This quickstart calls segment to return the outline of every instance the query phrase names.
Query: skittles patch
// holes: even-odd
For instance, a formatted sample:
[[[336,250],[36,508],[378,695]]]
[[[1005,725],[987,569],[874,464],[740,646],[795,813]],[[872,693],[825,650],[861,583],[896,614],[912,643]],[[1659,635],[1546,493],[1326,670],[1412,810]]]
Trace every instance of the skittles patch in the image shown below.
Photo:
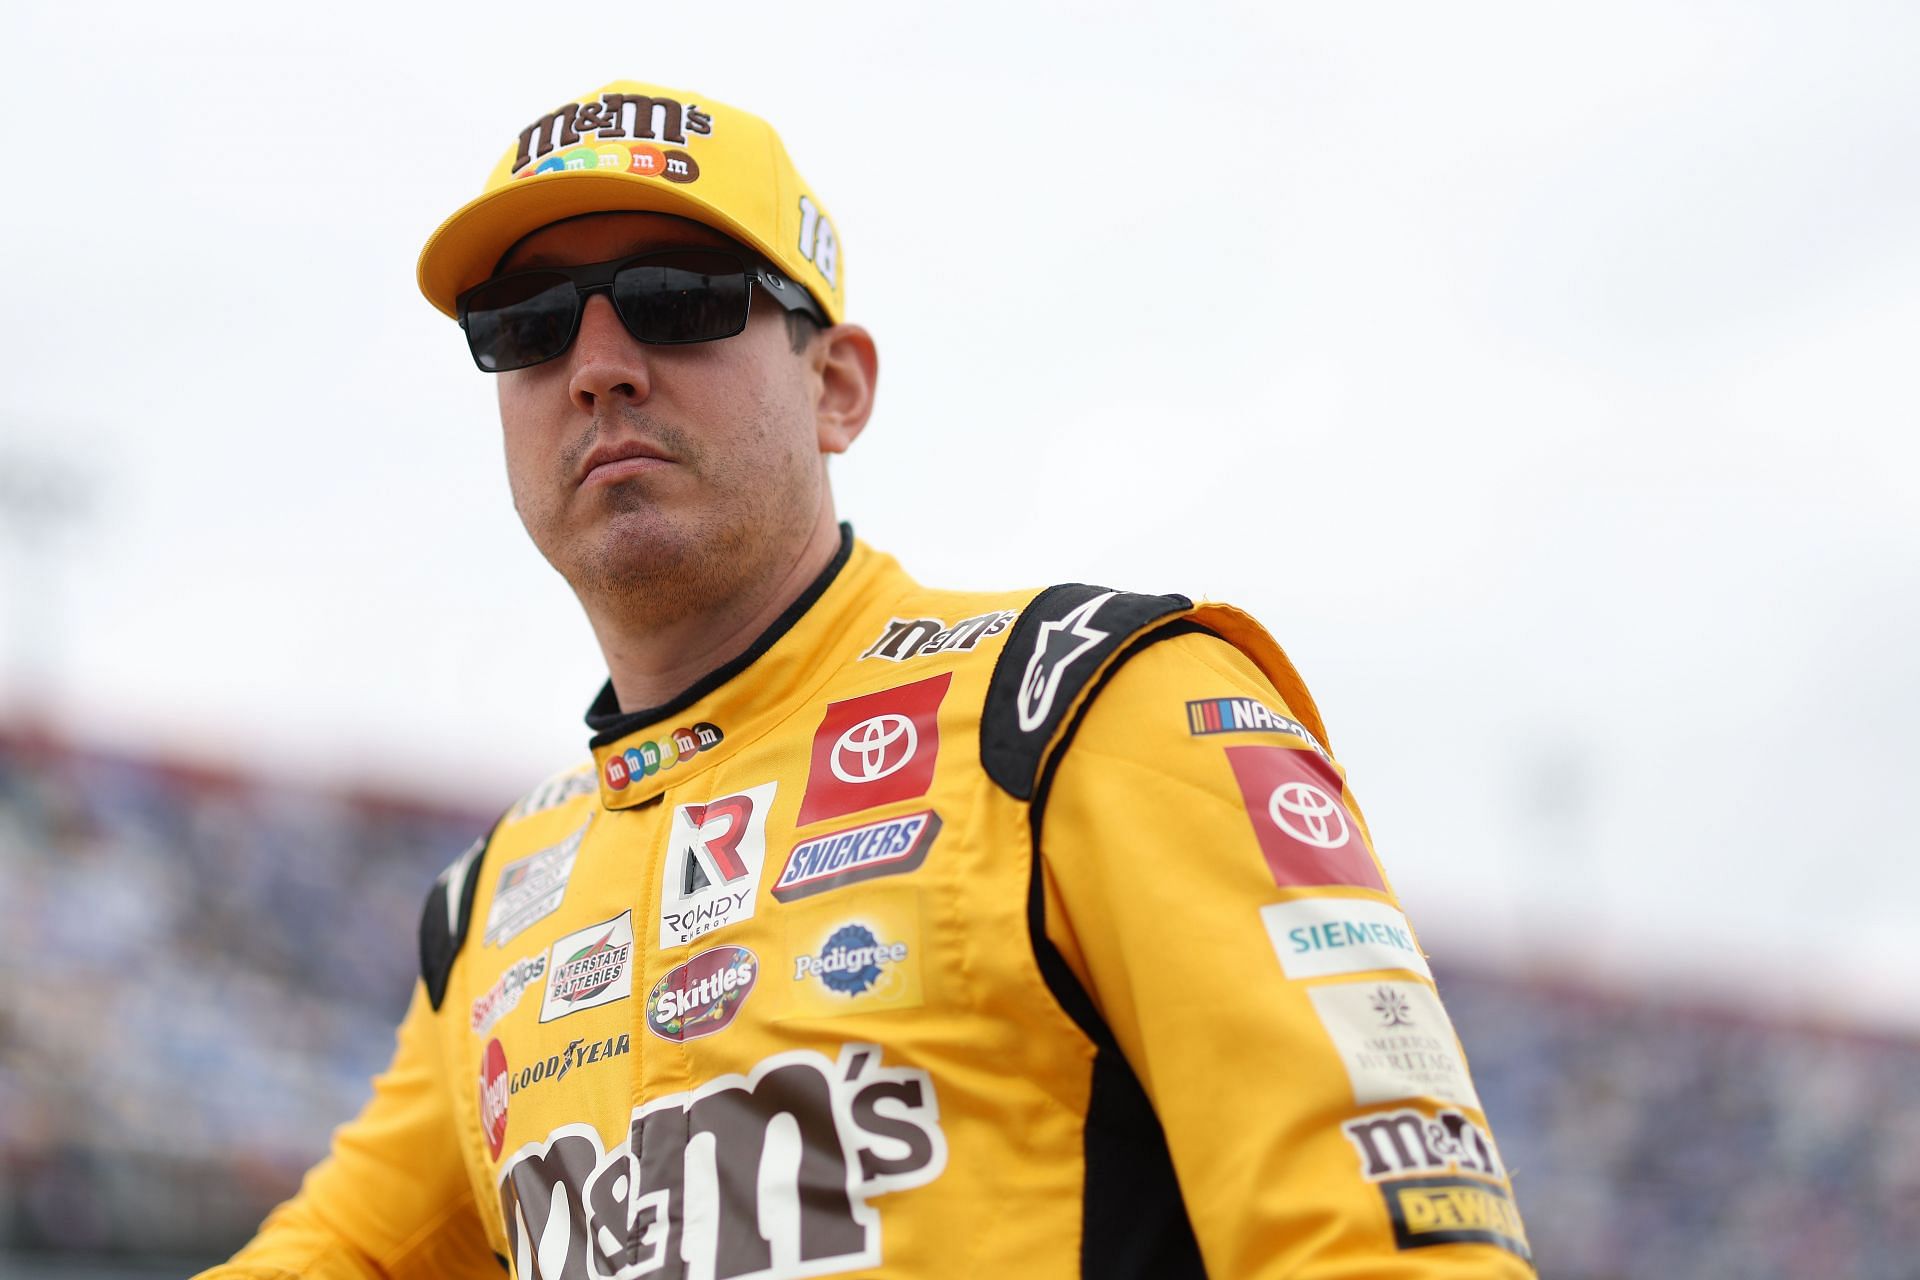
[[[646,1005],[647,1028],[658,1037],[679,1043],[721,1032],[733,1021],[757,982],[759,966],[753,951],[737,946],[721,946],[706,950],[668,972],[652,986]]]

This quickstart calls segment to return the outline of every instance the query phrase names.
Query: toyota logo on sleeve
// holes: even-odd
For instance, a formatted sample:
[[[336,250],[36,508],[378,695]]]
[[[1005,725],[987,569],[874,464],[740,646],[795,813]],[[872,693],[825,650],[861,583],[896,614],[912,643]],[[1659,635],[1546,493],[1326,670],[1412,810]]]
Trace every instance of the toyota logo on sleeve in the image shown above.
[[[834,776],[846,784],[866,784],[891,776],[912,760],[918,748],[918,733],[911,718],[897,713],[884,713],[860,722],[840,735],[829,758],[829,766]]]
[[[808,779],[797,822],[806,824],[925,795],[931,785],[939,748],[938,712],[951,680],[951,672],[934,677],[829,704],[814,737]]]
[[[1349,828],[1340,804],[1320,788],[1308,782],[1289,781],[1275,788],[1268,801],[1268,812],[1274,823],[1295,839],[1321,849],[1335,849],[1347,844]]]
[[[1343,885],[1385,890],[1385,885],[1364,839],[1359,838],[1343,797],[1343,781],[1334,768],[1311,750],[1260,746],[1232,746],[1225,749],[1260,850],[1275,883],[1281,887]]]

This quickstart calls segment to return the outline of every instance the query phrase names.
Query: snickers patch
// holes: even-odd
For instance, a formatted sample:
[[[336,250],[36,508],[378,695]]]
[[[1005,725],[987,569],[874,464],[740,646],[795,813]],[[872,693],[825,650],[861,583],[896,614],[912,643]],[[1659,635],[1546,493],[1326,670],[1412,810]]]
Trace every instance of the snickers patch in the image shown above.
[[[911,872],[921,866],[942,825],[937,813],[930,809],[824,834],[795,845],[771,890],[776,900],[789,901],[869,879]]]

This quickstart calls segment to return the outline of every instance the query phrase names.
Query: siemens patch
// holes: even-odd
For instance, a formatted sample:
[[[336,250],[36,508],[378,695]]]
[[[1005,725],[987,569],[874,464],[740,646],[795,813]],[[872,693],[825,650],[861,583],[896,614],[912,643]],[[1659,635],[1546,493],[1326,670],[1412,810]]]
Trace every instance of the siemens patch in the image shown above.
[[[1295,979],[1380,970],[1407,970],[1431,979],[1432,974],[1402,913],[1383,903],[1363,899],[1309,898],[1263,906],[1259,913],[1287,977]]]

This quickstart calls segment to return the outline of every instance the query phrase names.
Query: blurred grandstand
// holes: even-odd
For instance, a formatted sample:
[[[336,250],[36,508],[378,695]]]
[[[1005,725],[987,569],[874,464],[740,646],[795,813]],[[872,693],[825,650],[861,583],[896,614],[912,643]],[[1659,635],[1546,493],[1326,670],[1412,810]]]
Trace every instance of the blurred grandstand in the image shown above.
[[[413,979],[415,918],[428,880],[491,822],[487,812],[438,812],[376,796],[337,793],[92,750],[20,732],[0,735],[0,1274],[10,1277],[183,1274],[237,1246],[323,1150],[330,1127],[355,1112],[384,1061]],[[1920,1278],[1920,1044],[1687,1008],[1655,992],[1612,992],[1478,971],[1461,961],[1439,975],[1510,1168],[1544,1274],[1564,1280],[1832,1277],[1895,1280]]]

